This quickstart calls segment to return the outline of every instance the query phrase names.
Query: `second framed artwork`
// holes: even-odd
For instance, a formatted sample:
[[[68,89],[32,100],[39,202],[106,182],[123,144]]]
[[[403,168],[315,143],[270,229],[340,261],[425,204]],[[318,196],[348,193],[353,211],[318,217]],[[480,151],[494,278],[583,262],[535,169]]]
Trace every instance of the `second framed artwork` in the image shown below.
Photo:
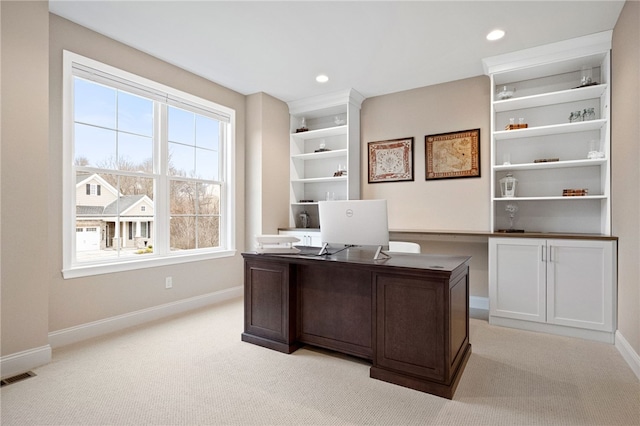
[[[472,129],[461,131],[430,135],[425,136],[425,146],[426,180],[459,178],[476,177],[480,177],[480,129]]]
[[[408,181],[414,181],[413,162],[413,147],[414,137],[372,142],[368,142],[368,183]]]

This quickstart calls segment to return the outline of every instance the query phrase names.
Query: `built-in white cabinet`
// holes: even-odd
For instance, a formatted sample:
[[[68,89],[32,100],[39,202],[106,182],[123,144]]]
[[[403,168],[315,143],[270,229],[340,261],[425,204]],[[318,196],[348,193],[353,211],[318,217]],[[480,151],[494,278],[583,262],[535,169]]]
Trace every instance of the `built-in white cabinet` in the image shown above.
[[[319,229],[302,229],[298,230],[280,230],[279,233],[281,235],[288,235],[296,237],[300,240],[298,243],[294,243],[294,247],[295,246],[322,247],[322,244]]]
[[[578,337],[613,343],[615,329],[616,283],[615,260],[617,243],[612,240],[514,238],[489,238],[489,275],[490,323],[494,324]]]
[[[360,195],[360,108],[364,97],[353,89],[341,92],[287,103],[290,113],[290,213],[289,223],[291,228],[302,228],[301,215],[304,211],[308,215],[310,228],[319,228],[317,202],[329,199],[336,200],[358,199]]]
[[[490,231],[511,236],[489,239],[489,275],[490,323],[612,342],[615,330],[616,240],[611,236],[610,87],[611,81],[610,58],[612,31],[582,37],[483,59],[483,65],[491,83],[491,138]]]
[[[529,232],[550,232],[610,235],[611,230],[610,197],[610,65],[611,31],[485,59],[484,67],[491,80],[491,231],[522,230]],[[508,174],[516,179],[515,196],[504,196],[500,183]]]

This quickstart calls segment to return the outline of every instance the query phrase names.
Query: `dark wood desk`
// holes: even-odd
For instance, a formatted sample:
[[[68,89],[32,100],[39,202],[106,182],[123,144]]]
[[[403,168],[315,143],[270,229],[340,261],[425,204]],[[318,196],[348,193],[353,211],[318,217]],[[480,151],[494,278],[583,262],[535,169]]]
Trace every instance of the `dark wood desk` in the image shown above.
[[[387,260],[372,260],[373,252],[352,249],[332,256],[271,255],[244,253],[245,269],[245,328],[241,340],[290,354],[305,343],[366,359],[371,361],[370,377],[451,399],[471,352],[469,340],[469,257],[407,254],[395,254]]]

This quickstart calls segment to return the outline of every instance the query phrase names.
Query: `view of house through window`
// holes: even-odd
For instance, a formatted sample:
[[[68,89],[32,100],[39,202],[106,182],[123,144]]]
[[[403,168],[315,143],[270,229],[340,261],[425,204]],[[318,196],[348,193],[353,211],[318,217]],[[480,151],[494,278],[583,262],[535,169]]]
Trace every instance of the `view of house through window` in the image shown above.
[[[73,168],[75,179],[75,217],[73,226],[75,242],[74,264],[159,256],[190,250],[226,249],[223,230],[224,192],[224,149],[229,130],[229,123],[219,112],[208,110],[206,106],[175,102],[157,96],[157,91],[150,91],[148,98],[137,83],[130,92],[120,78],[111,80],[97,73],[96,77],[73,68]]]

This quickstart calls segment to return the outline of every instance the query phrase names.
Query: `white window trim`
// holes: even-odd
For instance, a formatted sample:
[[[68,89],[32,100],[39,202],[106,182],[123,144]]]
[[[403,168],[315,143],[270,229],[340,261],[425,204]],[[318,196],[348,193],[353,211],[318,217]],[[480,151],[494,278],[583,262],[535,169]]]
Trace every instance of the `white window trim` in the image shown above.
[[[236,121],[235,110],[147,79],[65,50],[63,54],[63,224],[63,264],[62,273],[64,279],[74,278],[154,267],[229,257],[236,255],[235,222],[235,210],[236,198],[234,169],[235,163],[235,135]],[[224,114],[219,117],[229,122],[232,130],[229,135],[229,143],[224,150],[224,168],[221,172],[224,184],[221,189],[221,196],[225,198],[225,209],[222,213],[223,224],[220,230],[220,239],[227,242],[227,249],[199,249],[167,253],[161,256],[157,255],[134,260],[120,260],[109,263],[74,263],[75,246],[76,242],[75,198],[75,177],[70,166],[74,162],[73,140],[73,77],[72,66],[87,69],[100,70],[114,77],[139,84],[143,87],[157,91],[164,96],[166,101],[182,108],[186,105],[192,107],[204,104]],[[166,214],[157,214],[157,229],[168,221],[168,205]],[[165,159],[167,153],[163,152],[160,157]],[[166,205],[166,199],[164,204],[159,199],[159,205]],[[158,198],[165,196],[160,194]]]

